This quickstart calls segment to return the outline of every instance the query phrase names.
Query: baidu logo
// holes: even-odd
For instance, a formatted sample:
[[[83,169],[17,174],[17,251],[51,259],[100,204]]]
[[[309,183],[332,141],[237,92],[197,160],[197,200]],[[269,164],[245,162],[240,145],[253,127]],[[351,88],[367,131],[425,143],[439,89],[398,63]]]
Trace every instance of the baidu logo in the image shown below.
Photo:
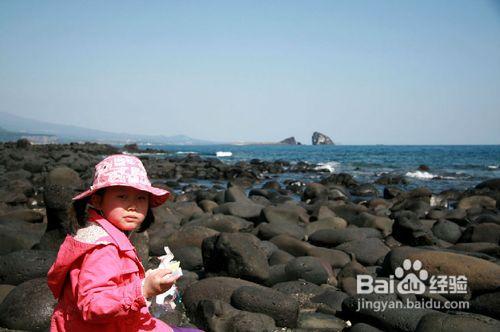
[[[400,279],[405,276],[397,285],[397,289],[399,293],[404,294],[423,294],[426,288],[424,282],[424,281],[428,279],[428,272],[424,269],[422,269],[422,265],[421,261],[417,260],[412,263],[409,259],[405,259],[402,267],[396,267],[395,274],[396,278]],[[414,274],[412,270],[416,272]]]
[[[432,276],[424,269],[421,261],[416,259],[413,263],[410,259],[404,259],[402,266],[396,268],[394,275],[390,275],[388,279],[376,279],[369,275],[357,275],[357,294],[391,294],[396,292],[402,294],[423,294],[427,290],[431,293],[438,293],[461,294],[467,293],[467,278],[464,276],[450,276],[444,275]],[[430,286],[425,286],[427,282]]]

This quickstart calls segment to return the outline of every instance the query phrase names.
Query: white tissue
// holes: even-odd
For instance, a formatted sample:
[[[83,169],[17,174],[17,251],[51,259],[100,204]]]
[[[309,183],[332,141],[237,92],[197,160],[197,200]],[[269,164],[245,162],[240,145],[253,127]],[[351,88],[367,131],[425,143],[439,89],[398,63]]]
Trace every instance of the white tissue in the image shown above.
[[[173,271],[164,277],[169,278],[176,276],[180,276],[179,277],[183,275],[182,270],[178,261],[174,261],[174,256],[168,247],[164,247],[166,255],[160,256],[160,263],[157,269],[163,269],[167,268]],[[170,289],[163,293],[156,296],[155,302],[160,305],[167,304],[174,310],[175,306],[174,300],[178,293],[177,289],[174,284]],[[167,303],[165,301],[166,298],[170,298],[170,300],[167,300]]]

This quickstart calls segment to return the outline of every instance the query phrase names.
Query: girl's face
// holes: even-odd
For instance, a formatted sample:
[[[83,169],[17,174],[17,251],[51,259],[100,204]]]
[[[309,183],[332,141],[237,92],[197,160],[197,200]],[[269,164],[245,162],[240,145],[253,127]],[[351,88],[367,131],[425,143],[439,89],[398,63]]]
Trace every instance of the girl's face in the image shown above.
[[[129,231],[138,227],[145,220],[149,205],[149,193],[131,187],[123,186],[111,186],[113,187],[106,188],[102,196],[96,195],[92,195],[91,203],[102,211],[105,218],[122,231]]]

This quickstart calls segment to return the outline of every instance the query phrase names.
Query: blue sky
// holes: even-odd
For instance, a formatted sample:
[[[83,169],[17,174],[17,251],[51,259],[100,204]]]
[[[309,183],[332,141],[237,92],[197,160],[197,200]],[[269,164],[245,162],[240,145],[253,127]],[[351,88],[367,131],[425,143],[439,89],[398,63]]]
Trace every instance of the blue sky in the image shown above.
[[[313,131],[320,131],[342,144],[500,144],[500,1],[465,0],[432,1],[115,1],[0,1],[0,111],[57,123],[76,125],[109,131],[171,135],[182,134],[203,139],[221,141],[276,141],[292,136],[309,145]]]

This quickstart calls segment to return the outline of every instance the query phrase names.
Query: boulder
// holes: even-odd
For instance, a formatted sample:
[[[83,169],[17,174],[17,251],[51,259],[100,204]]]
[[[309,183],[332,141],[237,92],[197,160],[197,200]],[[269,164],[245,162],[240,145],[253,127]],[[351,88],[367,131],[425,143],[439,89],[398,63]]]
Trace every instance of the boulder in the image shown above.
[[[297,281],[291,281],[281,282],[274,285],[271,287],[275,290],[293,297],[297,300],[301,309],[311,309],[317,307],[311,302],[311,298],[322,293],[325,289],[313,283],[303,280],[299,280]]]
[[[465,230],[463,235],[460,242],[487,242],[496,244],[500,244],[500,225],[493,223],[482,223],[484,224],[471,225]]]
[[[179,261],[183,270],[196,271],[200,271],[203,267],[203,261],[202,252],[200,248],[192,246],[188,246],[186,247],[177,248],[172,251],[173,255],[174,253],[175,260]]]
[[[307,256],[308,252],[312,246],[308,243],[300,240],[288,235],[278,235],[270,240],[270,242],[274,243],[278,248],[289,253],[294,256]]]
[[[176,214],[180,216],[182,221],[185,222],[191,219],[204,214],[204,211],[195,203],[197,202],[185,201],[181,201],[179,202],[175,202],[173,208],[173,212],[174,210]]]
[[[440,239],[446,241],[450,243],[456,243],[460,238],[462,234],[460,227],[456,224],[450,221],[446,220],[440,220],[432,226],[432,231],[435,236]]]
[[[217,203],[211,200],[205,199],[201,201],[197,204],[206,212],[212,212],[218,205]]]
[[[392,186],[387,186],[389,187],[385,187],[383,193],[383,198],[386,199],[390,199],[402,197],[404,196],[405,192],[399,188]]]
[[[360,228],[356,227],[350,227],[343,229],[324,229],[317,231],[310,236],[309,235],[308,241],[315,245],[334,247],[343,243],[351,241],[360,241],[366,239],[367,235]]]
[[[326,229],[330,230],[339,229],[343,229],[347,227],[347,223],[344,219],[337,217],[324,217],[322,218],[317,220],[306,225],[305,230],[306,235],[310,236],[312,234],[319,230]]]
[[[0,255],[24,249],[30,249],[40,241],[48,225],[44,223],[34,223],[17,220],[0,218]]]
[[[354,218],[348,220],[349,224],[355,225],[359,227],[369,227],[374,228],[382,232],[385,237],[391,234],[394,221],[386,217],[377,216],[366,212],[362,212]]]
[[[295,256],[308,256],[317,257],[322,259],[327,262],[333,267],[341,267],[345,265],[349,262],[349,258],[347,254],[339,250],[323,248],[314,246],[306,242],[298,240],[290,236],[286,235],[280,235],[269,240],[276,245],[281,249]]]
[[[309,223],[309,216],[304,208],[298,206],[293,204],[284,204],[279,206],[271,206],[265,207],[262,211],[262,215],[265,220],[269,223],[275,223],[294,224]]]
[[[224,201],[227,203],[230,202],[236,202],[249,204],[253,204],[253,203],[247,196],[242,188],[238,186],[234,185],[233,185],[225,191]]]
[[[48,271],[55,260],[58,253],[54,251],[36,250],[27,250],[25,249],[0,256],[0,284],[18,285],[29,280],[46,276]]]
[[[18,193],[16,194],[21,194],[20,196],[24,195],[26,197],[31,197],[34,195],[35,191],[33,184],[28,180],[26,179],[18,179],[14,180],[11,180],[7,185],[7,192]],[[13,201],[16,202],[16,200]]]
[[[488,242],[475,242],[473,243],[458,243],[452,246],[447,249],[458,251],[471,252],[483,253],[494,256],[500,256],[500,246],[496,244]]]
[[[209,277],[193,283],[188,286],[184,292],[183,297],[183,302],[190,317],[194,316],[196,312],[196,309],[200,301],[205,300],[219,300],[229,304],[231,301],[231,296],[236,289],[242,286],[259,286],[252,282],[241,279],[228,277]]]
[[[431,331],[436,332],[464,332],[468,331],[487,332],[491,331],[492,332],[500,330],[500,322],[491,318],[479,315],[462,313],[454,314],[436,313],[432,313],[422,317],[415,330],[417,332]]]
[[[234,216],[247,219],[257,219],[260,215],[264,207],[262,205],[256,204],[251,201],[249,202],[230,202],[224,203],[213,209],[213,213],[218,214],[218,213],[228,215]]]
[[[244,286],[235,290],[231,297],[231,303],[234,307],[242,310],[264,314],[271,317],[275,320],[277,326],[290,327],[295,327],[297,322],[299,307],[298,302],[292,297],[283,293],[270,288],[259,286],[260,287]]]
[[[321,180],[321,183],[330,187],[333,185],[336,185],[348,188],[355,188],[359,186],[358,182],[354,179],[352,175],[347,173],[335,173]]]
[[[315,303],[321,303],[327,305],[333,312],[342,311],[342,303],[349,295],[341,291],[328,289],[323,292],[311,298],[311,301]]]
[[[30,209],[17,209],[19,210],[14,210],[4,214],[0,216],[0,220],[20,220],[31,223],[40,223],[44,222],[45,216],[45,214],[39,211],[34,210]]]
[[[328,283],[334,278],[334,274],[332,269],[330,265],[316,257],[311,257],[305,256],[296,258],[288,262],[285,267],[285,271],[288,278],[288,280],[295,280],[302,279],[313,283],[319,285]]]
[[[300,240],[302,240],[305,236],[305,231],[303,227],[294,224],[276,223],[261,223],[258,227],[258,234],[260,238],[267,240],[279,235],[288,235]]]
[[[221,233],[220,235],[209,238],[203,241],[202,249],[203,261],[205,270],[209,272],[226,272],[229,276],[258,281],[265,281],[269,276],[269,266],[267,260],[266,254],[261,248],[259,244],[260,240],[253,235],[242,233]]]
[[[174,248],[178,248],[190,246],[194,246],[200,248],[204,239],[211,237],[215,235],[219,234],[219,232],[209,228],[198,226],[192,226],[186,225],[179,230],[174,232],[166,239],[165,243],[172,251]]]
[[[239,332],[250,332],[255,331],[272,332],[276,330],[276,327],[273,319],[267,315],[239,310],[230,305],[222,301],[209,299],[200,301],[196,313],[196,322],[207,331],[218,332],[232,331]]]
[[[311,221],[319,220],[321,219],[333,217],[337,217],[336,215],[328,206],[320,204],[316,204],[318,205],[315,205],[311,214]]]
[[[457,207],[464,210],[469,210],[475,208],[487,209],[494,210],[496,207],[496,200],[488,196],[476,195],[472,196],[466,197],[460,200]]]
[[[500,178],[493,178],[495,179],[490,179],[482,182],[477,185],[476,188],[479,189],[487,189],[499,191],[500,189]]]
[[[16,286],[12,285],[4,284],[0,284],[0,305],[6,297]],[[1,327],[0,330],[1,332]]]
[[[44,201],[46,206],[48,222],[47,230],[61,229],[68,234],[71,230],[70,219],[67,214],[67,211],[72,202],[72,199],[77,193],[83,189],[83,183],[77,172],[70,168],[65,166],[59,166],[49,172],[45,181],[44,192]]]
[[[347,254],[340,250],[312,246],[308,249],[307,254],[309,256],[316,257],[330,264],[332,268],[339,268],[345,266],[350,260]]]
[[[390,250],[380,239],[376,238],[369,238],[362,240],[357,240],[344,243],[336,247],[336,249],[341,250],[347,253],[351,254],[355,254],[356,259],[361,263],[365,265],[375,265],[385,257],[385,256]]]
[[[424,316],[435,311],[427,309],[419,309],[415,308],[411,310],[402,308],[402,304],[398,304],[395,302],[402,302],[393,294],[389,295],[372,294],[360,296],[361,295],[352,296],[344,300],[343,305],[343,309],[349,317],[353,317],[356,320],[375,322],[385,330],[389,330],[411,332],[415,331],[420,320]],[[359,305],[365,301],[372,302],[383,301],[387,304],[389,300],[395,303],[391,306],[387,306],[384,310],[376,310],[372,307],[364,306]]]
[[[349,332],[381,332],[383,331],[379,329],[370,325],[363,323],[355,323],[349,330]]]
[[[409,182],[404,176],[395,174],[382,174],[375,182],[376,184],[385,185],[393,185],[400,184],[405,185],[409,183]],[[392,188],[385,188],[384,191],[384,198],[391,198],[396,197],[393,195],[386,195],[386,189],[390,190]],[[400,191],[395,195],[399,194]]]
[[[0,325],[11,329],[33,331],[48,331],[50,324],[50,319],[56,304],[56,301],[48,287],[46,278],[38,278],[24,282],[11,291],[0,305]]]
[[[155,208],[153,212],[155,219],[155,221],[150,227],[147,231],[149,236],[149,250],[151,255],[156,256],[160,256],[164,254],[164,246],[167,246],[166,241],[169,236],[175,232],[179,230],[181,221],[180,217],[176,215],[169,209]]]
[[[376,187],[372,184],[362,184],[350,190],[350,192],[353,196],[366,197],[378,197],[379,193]]]
[[[391,250],[384,262],[385,267],[389,273],[394,273],[396,267],[401,266],[404,259],[410,259],[411,261],[420,260],[423,268],[431,275],[444,275],[455,276],[466,275],[468,288],[473,292],[484,292],[493,291],[500,287],[500,266],[487,260],[451,252],[429,250],[406,247],[399,247]]]
[[[28,200],[26,196],[23,192],[15,190],[8,190],[0,189],[0,202],[2,202],[6,203],[10,205],[21,205],[27,203]]]
[[[470,310],[476,313],[486,315],[496,319],[500,319],[500,291],[490,293],[482,294],[474,298],[470,303]]]
[[[136,250],[139,258],[144,266],[147,266],[149,258],[149,237],[148,232],[144,231],[146,232],[131,232],[129,238]],[[162,256],[164,253],[163,251]]]
[[[289,281],[289,277],[286,272],[285,268],[286,264],[276,264],[272,266],[270,266],[269,273],[269,277],[264,283],[264,285],[270,287],[280,282],[282,282]]]
[[[299,315],[298,322],[298,328],[307,331],[311,331],[340,332],[345,330],[348,326],[345,321],[332,315],[316,312],[304,312]]]
[[[216,214],[212,216],[207,216],[189,221],[188,226],[200,226],[208,228],[215,230],[219,232],[250,232],[253,228],[253,223],[246,220],[240,217],[232,215]]]
[[[395,221],[393,229],[394,238],[403,243],[411,245],[431,245],[435,244],[439,241],[430,230],[424,224],[413,211],[400,211],[395,214]]]
[[[314,201],[322,199],[327,199],[328,197],[328,191],[327,187],[321,184],[317,183],[308,183],[305,188],[303,192],[301,197],[302,201],[308,202],[309,201]]]
[[[295,258],[296,257],[292,255],[287,252],[280,249],[278,249],[272,253],[268,260],[270,266],[275,265],[288,263],[289,261]]]

